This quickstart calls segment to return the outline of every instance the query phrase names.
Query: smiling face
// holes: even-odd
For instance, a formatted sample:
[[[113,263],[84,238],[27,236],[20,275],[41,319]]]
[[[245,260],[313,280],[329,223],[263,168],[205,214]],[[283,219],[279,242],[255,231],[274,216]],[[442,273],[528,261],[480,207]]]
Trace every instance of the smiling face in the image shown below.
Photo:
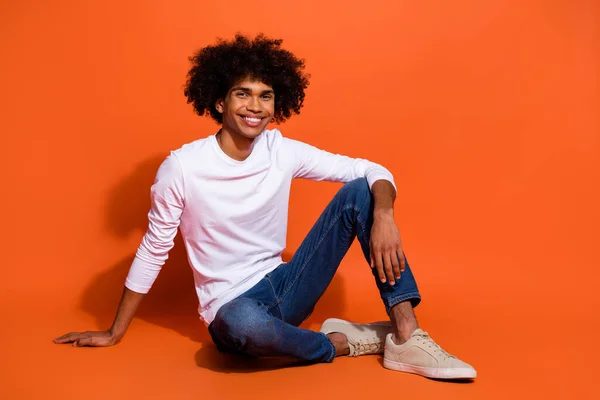
[[[275,95],[272,87],[259,81],[246,78],[235,84],[229,91],[224,99],[219,100],[216,104],[217,111],[223,114],[223,129],[232,135],[239,136],[249,139],[254,139],[265,129],[272,118],[274,113]]]

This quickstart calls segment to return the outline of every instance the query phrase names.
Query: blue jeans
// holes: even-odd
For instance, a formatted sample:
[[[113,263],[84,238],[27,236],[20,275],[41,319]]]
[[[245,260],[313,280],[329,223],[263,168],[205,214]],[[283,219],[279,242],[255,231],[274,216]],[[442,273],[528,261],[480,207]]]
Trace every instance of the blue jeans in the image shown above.
[[[326,335],[298,327],[311,313],[319,299],[326,290],[355,237],[359,240],[368,266],[370,262],[370,234],[373,221],[373,199],[366,180],[362,178],[345,184],[338,192],[317,221],[289,263],[284,263],[267,275],[256,285],[240,296],[221,307],[209,327],[210,335],[220,351],[256,356],[289,356],[308,362],[332,362],[336,354],[334,346]],[[418,288],[407,261],[405,270],[394,286],[379,281],[375,268],[373,274],[388,315],[393,306],[409,299],[414,307],[421,301]]]

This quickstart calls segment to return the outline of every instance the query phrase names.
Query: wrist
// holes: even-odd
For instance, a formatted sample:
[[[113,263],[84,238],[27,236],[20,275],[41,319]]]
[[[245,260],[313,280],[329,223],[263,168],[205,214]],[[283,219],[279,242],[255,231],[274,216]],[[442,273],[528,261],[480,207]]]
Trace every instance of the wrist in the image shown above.
[[[122,338],[123,334],[124,333],[119,332],[113,327],[111,327],[108,331],[112,339],[119,340]]]
[[[378,219],[393,218],[394,216],[394,209],[391,207],[375,207],[374,210],[374,219]]]

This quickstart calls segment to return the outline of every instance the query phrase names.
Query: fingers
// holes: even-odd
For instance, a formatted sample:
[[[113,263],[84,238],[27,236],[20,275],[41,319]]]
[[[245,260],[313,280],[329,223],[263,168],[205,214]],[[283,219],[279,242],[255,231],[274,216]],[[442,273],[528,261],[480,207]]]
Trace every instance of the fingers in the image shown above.
[[[395,273],[393,259],[390,252],[386,252],[375,251],[371,259],[371,264],[376,268],[378,277],[382,283],[388,282],[392,285],[395,285],[396,276],[400,275]],[[399,267],[397,265],[396,269],[399,271]],[[395,263],[398,265],[398,262]]]
[[[77,346],[88,345],[83,343],[93,343],[93,332],[88,331],[84,332],[72,332],[68,334],[62,336],[56,339],[54,339],[54,343],[61,344],[69,343],[73,343],[73,346],[79,347]]]
[[[73,344],[74,347],[82,347],[86,346],[95,347],[100,347],[111,346],[116,342],[112,338],[106,335],[105,332],[86,332],[79,337]]]
[[[374,264],[377,271],[377,274],[381,282],[384,283],[386,282],[386,274],[385,274],[383,261],[382,254],[379,252],[374,252],[374,256],[372,259]]]
[[[397,254],[400,261],[400,271],[403,272],[405,271],[406,265],[406,259],[403,250],[399,250]]]
[[[81,338],[75,342],[74,342],[73,346],[77,347],[88,346],[93,346],[98,345],[94,342],[96,342],[95,337],[89,336],[91,337],[85,337]]]
[[[53,340],[56,343],[71,343],[75,347],[91,346],[95,347],[100,346],[110,346],[116,343],[116,340],[106,331],[88,331],[84,332],[74,332],[67,334]]]
[[[80,332],[73,332],[66,334],[54,339],[54,343],[60,344],[73,342],[74,341],[78,339],[81,334]]]
[[[395,285],[395,277],[393,269],[392,256],[390,252],[386,252],[383,257],[384,261],[384,267],[386,276],[388,281],[390,285]]]
[[[377,274],[381,282],[385,282],[385,274],[383,273],[382,264],[382,258],[381,253],[374,250],[374,247],[372,241],[370,244],[370,265],[372,269],[376,267]]]
[[[393,252],[391,256],[393,273],[396,280],[399,280],[401,275],[402,267],[401,269],[401,264],[399,260],[397,252]]]
[[[376,268],[378,278],[382,283],[389,282],[390,285],[395,285],[396,281],[400,279],[402,274],[406,268],[406,262],[402,248],[403,247],[396,247],[396,249],[392,250],[383,249],[371,242],[370,263],[371,268]]]

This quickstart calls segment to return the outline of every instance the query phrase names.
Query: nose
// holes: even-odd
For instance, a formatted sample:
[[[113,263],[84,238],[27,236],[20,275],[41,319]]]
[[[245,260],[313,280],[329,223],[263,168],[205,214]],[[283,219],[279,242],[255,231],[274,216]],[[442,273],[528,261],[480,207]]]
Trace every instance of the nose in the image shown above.
[[[246,105],[246,109],[251,112],[257,113],[261,112],[261,105],[259,100],[257,97],[251,96],[249,100]]]

